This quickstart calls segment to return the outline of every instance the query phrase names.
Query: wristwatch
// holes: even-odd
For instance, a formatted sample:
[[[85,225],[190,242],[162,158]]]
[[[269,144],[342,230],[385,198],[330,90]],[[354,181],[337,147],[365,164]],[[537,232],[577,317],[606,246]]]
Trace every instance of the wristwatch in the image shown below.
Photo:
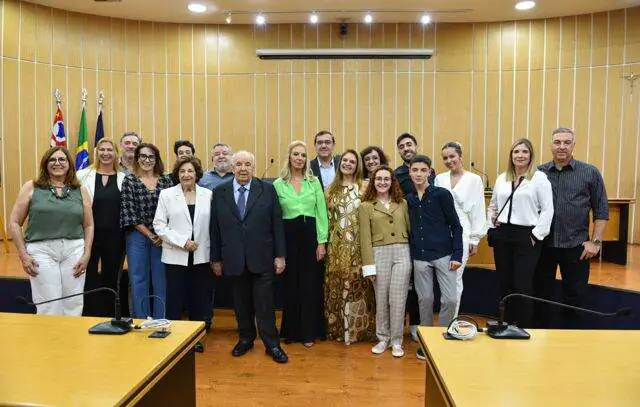
[[[600,239],[594,238],[590,241],[594,244],[599,246],[603,243],[602,242]]]

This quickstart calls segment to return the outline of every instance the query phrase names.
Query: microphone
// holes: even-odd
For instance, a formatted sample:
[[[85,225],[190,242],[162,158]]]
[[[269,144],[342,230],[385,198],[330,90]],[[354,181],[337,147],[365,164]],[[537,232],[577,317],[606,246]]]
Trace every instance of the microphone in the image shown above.
[[[90,334],[102,334],[119,335],[124,334],[130,331],[133,322],[132,318],[122,318],[121,313],[121,307],[119,295],[115,290],[107,287],[102,287],[94,289],[36,303],[32,302],[21,296],[15,297],[15,300],[19,303],[27,305],[39,305],[57,301],[82,295],[90,294],[107,291],[114,294],[115,304],[114,318],[110,321],[100,323],[88,329]]]
[[[530,335],[523,329],[511,324],[504,322],[504,318],[506,307],[506,302],[511,298],[519,297],[550,304],[561,307],[594,315],[605,317],[615,317],[628,316],[633,313],[633,309],[629,307],[624,307],[619,309],[614,312],[607,313],[574,306],[528,295],[519,293],[513,293],[505,296],[499,303],[499,321],[491,320],[487,322],[487,332],[489,336],[495,339],[529,339]]]
[[[275,158],[271,157],[270,156],[269,163],[265,169],[263,173],[261,178],[264,178],[269,170],[273,165],[275,160],[273,159]]]
[[[475,164],[476,163],[472,161],[470,164],[471,164],[472,171],[473,171],[483,176],[485,180],[485,192],[491,192],[492,190],[493,189],[489,186],[488,175],[480,170],[476,168]]]

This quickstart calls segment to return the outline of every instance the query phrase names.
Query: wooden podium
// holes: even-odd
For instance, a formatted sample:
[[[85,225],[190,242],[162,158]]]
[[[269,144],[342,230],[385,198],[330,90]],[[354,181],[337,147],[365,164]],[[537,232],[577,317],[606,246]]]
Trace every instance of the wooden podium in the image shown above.
[[[609,208],[609,220],[604,231],[601,255],[602,259],[616,264],[627,265],[627,248],[629,233],[629,206],[635,202],[635,199],[625,198],[613,198],[608,200]],[[486,238],[481,240],[477,254],[469,259],[468,266],[485,266],[494,264],[493,251],[487,244]],[[491,196],[491,192],[485,192],[486,205],[488,206]],[[592,230],[592,224],[589,229]]]

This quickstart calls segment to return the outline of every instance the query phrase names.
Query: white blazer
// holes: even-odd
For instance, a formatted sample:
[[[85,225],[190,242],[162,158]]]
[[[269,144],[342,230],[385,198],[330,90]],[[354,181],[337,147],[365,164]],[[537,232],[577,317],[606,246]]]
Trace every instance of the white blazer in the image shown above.
[[[208,263],[210,259],[210,235],[209,231],[211,211],[212,190],[196,185],[196,198],[194,220],[192,224],[185,197],[180,184],[173,187],[162,190],[159,196],[158,203],[153,223],[155,233],[163,239],[162,251],[162,263],[169,264],[187,266],[189,252],[184,249],[184,244],[193,237],[198,247],[194,254],[194,264]]]
[[[92,203],[95,192],[95,186],[97,170],[93,168],[87,168],[78,171],[76,175],[78,179],[82,186],[86,187],[89,192],[89,198]],[[124,178],[126,174],[123,172],[117,171],[117,188],[121,191]]]

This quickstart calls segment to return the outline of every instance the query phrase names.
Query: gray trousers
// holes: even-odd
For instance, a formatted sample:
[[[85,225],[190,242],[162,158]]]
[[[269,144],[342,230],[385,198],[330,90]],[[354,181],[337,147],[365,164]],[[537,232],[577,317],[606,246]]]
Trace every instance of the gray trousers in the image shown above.
[[[433,306],[434,300],[433,279],[435,274],[439,284],[441,292],[441,306],[439,316],[439,320],[440,326],[448,326],[455,316],[458,301],[457,284],[457,272],[449,269],[450,256],[444,257],[430,261],[424,261],[414,260],[414,283],[418,297],[421,325],[426,326],[433,326]]]
[[[373,247],[373,253],[376,266],[375,292],[376,300],[376,334],[379,341],[385,341],[395,345],[402,345],[406,301],[411,271],[410,249],[408,244],[393,244],[383,246]]]

